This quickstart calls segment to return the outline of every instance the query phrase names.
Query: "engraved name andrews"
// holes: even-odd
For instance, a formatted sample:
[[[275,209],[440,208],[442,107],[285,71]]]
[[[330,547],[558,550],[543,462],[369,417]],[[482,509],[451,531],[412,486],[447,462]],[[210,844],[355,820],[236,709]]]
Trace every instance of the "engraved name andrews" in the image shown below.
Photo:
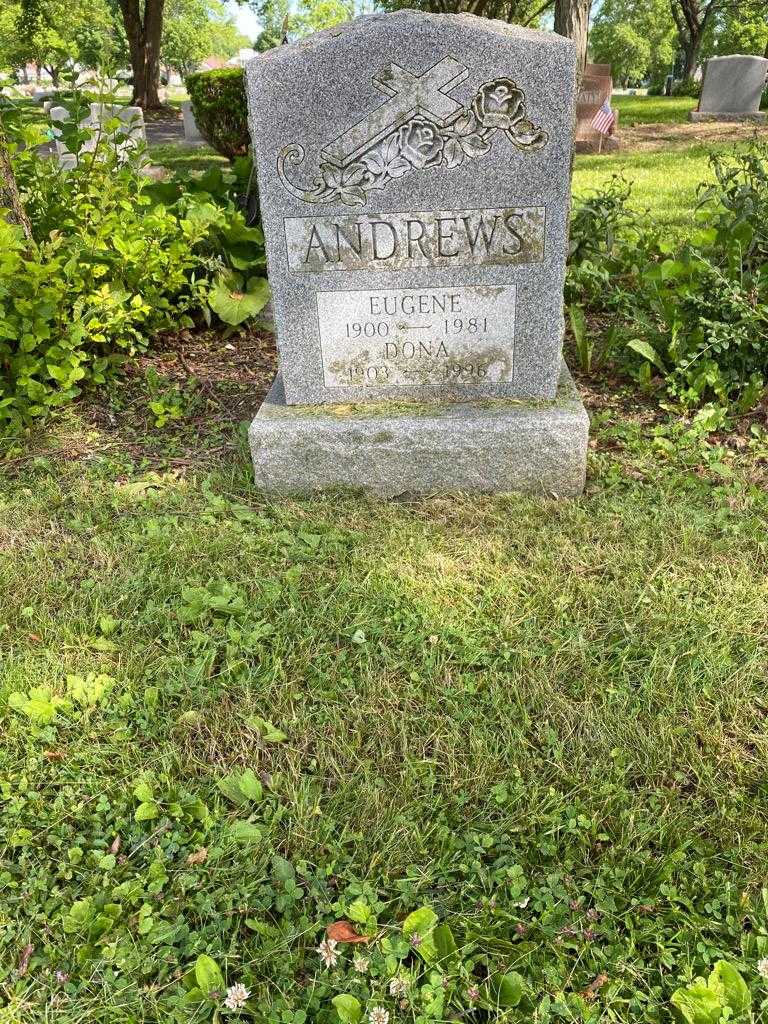
[[[373,191],[385,189],[388,183],[411,172],[437,166],[455,167],[468,160],[481,158],[490,151],[495,136],[501,135],[519,150],[536,151],[548,142],[548,133],[528,120],[524,90],[507,77],[482,84],[469,106],[465,108],[447,93],[469,76],[468,67],[449,55],[419,76],[391,63],[371,80],[389,99],[321,150],[318,173],[312,185],[307,188],[291,180],[285,167],[303,163],[305,150],[296,142],[285,147],[277,158],[277,170],[284,187],[297,198],[308,203],[343,203],[350,206],[365,205]]]

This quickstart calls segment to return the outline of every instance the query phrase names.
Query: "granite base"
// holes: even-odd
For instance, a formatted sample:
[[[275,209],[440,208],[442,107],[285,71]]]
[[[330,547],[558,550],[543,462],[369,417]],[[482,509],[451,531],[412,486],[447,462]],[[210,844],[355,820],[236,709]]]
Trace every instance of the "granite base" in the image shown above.
[[[694,110],[689,112],[689,118],[691,122],[735,122],[739,123],[746,122],[752,122],[758,124],[764,124],[768,118],[768,113],[764,112],[711,112]]]
[[[563,364],[556,398],[551,401],[479,400],[455,403],[391,402],[352,405],[286,406],[282,381],[279,374],[250,426],[249,439],[257,488],[276,495],[300,495],[327,489],[351,489],[383,497],[390,497],[459,492],[520,492],[557,497],[580,495],[585,481],[589,419],[567,367]]]

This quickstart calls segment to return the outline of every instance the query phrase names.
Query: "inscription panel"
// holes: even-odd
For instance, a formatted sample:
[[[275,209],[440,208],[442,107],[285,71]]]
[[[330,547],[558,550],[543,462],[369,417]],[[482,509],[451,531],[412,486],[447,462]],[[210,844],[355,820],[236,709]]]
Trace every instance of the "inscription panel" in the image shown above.
[[[485,265],[513,265],[542,262],[544,255],[546,213],[544,206],[483,209],[405,212],[348,216],[287,218],[284,223],[288,263],[292,270],[302,272],[381,270],[400,270],[413,267],[467,267]]]
[[[373,388],[385,386],[433,386],[504,383],[513,380],[516,286],[486,286],[317,292],[317,313],[325,387]]]

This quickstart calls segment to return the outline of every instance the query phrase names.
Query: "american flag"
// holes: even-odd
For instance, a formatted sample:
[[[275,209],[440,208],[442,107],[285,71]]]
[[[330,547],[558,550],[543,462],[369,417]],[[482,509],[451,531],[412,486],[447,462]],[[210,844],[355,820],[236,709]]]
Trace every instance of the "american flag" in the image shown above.
[[[601,134],[609,137],[613,132],[616,121],[616,115],[610,105],[609,99],[606,99],[594,117],[591,122],[591,127]]]

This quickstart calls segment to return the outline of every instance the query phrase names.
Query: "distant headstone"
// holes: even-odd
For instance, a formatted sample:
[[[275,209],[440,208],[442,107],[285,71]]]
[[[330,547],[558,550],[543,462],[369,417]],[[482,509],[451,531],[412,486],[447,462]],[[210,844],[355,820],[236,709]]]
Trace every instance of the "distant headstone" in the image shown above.
[[[120,126],[115,133],[116,139],[130,141],[134,146],[141,142],[146,142],[146,131],[142,107],[116,104],[90,103],[91,121],[94,125],[103,124],[112,118],[119,118]]]
[[[126,160],[130,152],[141,143],[146,141],[146,135],[142,109],[138,107],[131,107],[98,103],[91,103],[90,114],[80,122],[81,127],[91,129],[91,137],[81,142],[80,153],[94,152],[100,144],[105,145],[105,140],[99,138],[99,127],[115,117],[119,119],[120,125],[115,132],[110,132],[107,143],[114,146],[120,161]],[[77,156],[68,149],[62,137],[61,129],[56,126],[72,119],[68,109],[62,106],[50,107],[49,115],[51,119],[55,146],[60,166],[68,170],[77,165]]]
[[[65,169],[71,169],[77,165],[77,155],[70,151],[63,139],[60,125],[71,120],[71,112],[63,106],[52,106],[49,111],[54,144],[59,165]],[[93,152],[96,146],[95,140],[91,138],[83,141],[80,152]],[[90,116],[80,121],[80,127],[91,128]]]
[[[765,122],[768,115],[759,110],[762,93],[766,85],[766,76],[768,72],[768,59],[758,56],[730,55],[710,58],[706,65],[698,108],[689,114],[691,121],[745,121]]]
[[[192,108],[191,101],[183,101],[181,107],[185,142],[190,143],[204,142],[205,140],[198,129]]]
[[[345,485],[383,495],[469,490],[576,494],[583,488],[588,421],[561,357],[575,78],[575,47],[562,37],[465,15],[440,16],[403,11],[371,15],[269,51],[247,64],[247,88],[280,360],[280,374],[251,426],[250,440],[258,486],[278,494]]]
[[[605,101],[611,99],[613,88],[611,65],[586,63],[577,95],[576,110],[576,127],[575,140],[577,152],[614,151],[620,147],[617,138],[602,136],[592,125],[593,119]]]

